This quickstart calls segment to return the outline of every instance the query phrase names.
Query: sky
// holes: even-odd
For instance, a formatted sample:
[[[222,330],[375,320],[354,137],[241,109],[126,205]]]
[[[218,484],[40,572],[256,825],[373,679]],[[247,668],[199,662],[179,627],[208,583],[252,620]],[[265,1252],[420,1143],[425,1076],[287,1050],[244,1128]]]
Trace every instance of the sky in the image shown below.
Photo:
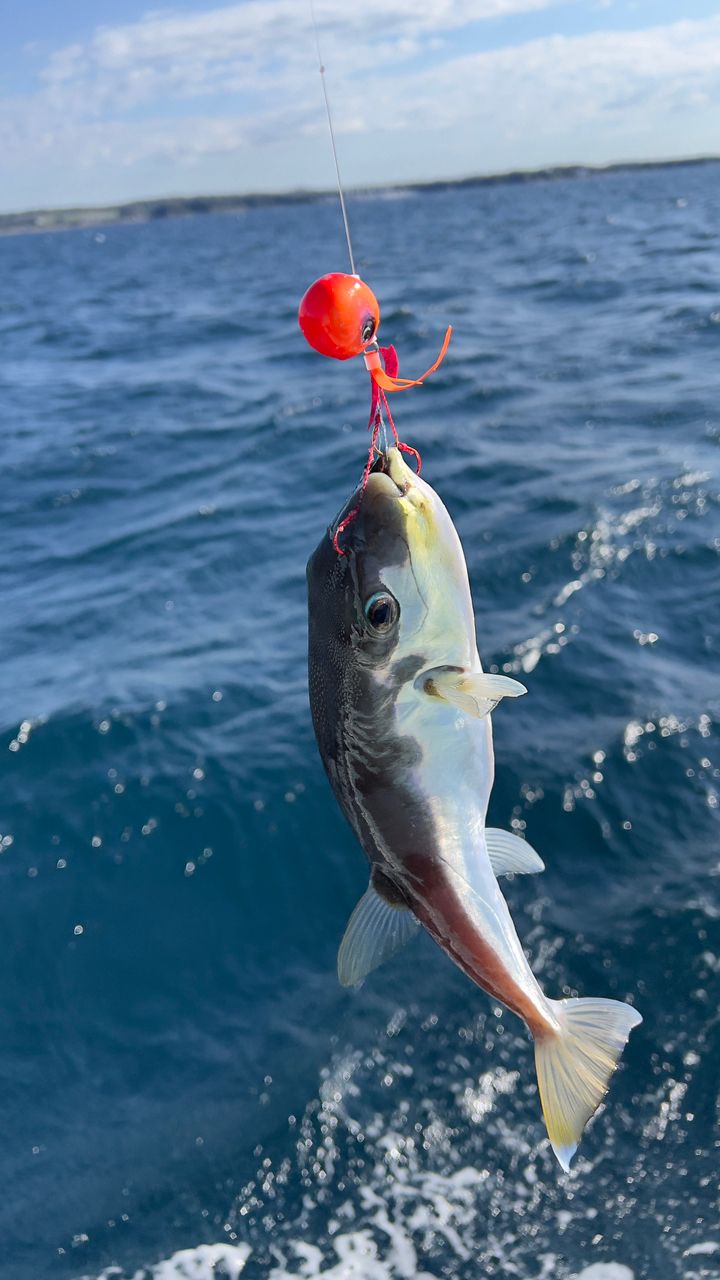
[[[344,180],[348,187],[453,177],[551,165],[720,154],[720,0],[368,0],[314,0]],[[152,9],[138,0],[0,0],[0,211],[93,204],[169,195],[331,188],[334,177],[308,0],[248,0],[226,5],[198,0]]]

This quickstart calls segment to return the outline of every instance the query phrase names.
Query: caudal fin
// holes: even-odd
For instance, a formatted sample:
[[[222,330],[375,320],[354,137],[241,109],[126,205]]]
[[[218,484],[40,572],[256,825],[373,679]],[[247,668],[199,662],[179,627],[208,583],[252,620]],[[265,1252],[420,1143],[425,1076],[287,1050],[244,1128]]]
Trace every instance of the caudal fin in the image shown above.
[[[567,1171],[587,1121],[593,1115],[606,1093],[610,1077],[627,1042],[631,1030],[642,1021],[640,1014],[628,1004],[614,1000],[589,998],[551,1001],[553,1012],[560,1025],[560,1031],[537,1039],[535,1046],[536,1067],[541,1101],[550,1142],[561,1165]]]

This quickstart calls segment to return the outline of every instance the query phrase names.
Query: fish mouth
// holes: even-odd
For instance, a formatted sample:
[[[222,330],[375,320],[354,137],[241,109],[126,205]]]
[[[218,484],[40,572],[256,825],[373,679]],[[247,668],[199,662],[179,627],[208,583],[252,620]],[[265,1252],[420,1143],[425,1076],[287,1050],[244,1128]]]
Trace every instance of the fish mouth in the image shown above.
[[[399,522],[409,553],[429,550],[437,535],[434,497],[433,492],[406,463],[400,450],[395,445],[376,457],[368,477],[363,503],[369,519],[390,519],[395,523]]]
[[[407,465],[400,450],[394,446],[375,457],[365,485],[358,488],[348,503],[352,520],[349,524],[345,550],[371,557],[372,562],[387,568],[394,565],[409,569],[417,585],[418,596],[424,601],[427,593],[421,582],[426,575],[425,562],[430,562],[437,551],[438,533],[433,491]],[[347,518],[346,510],[340,516]]]
[[[372,465],[368,478],[367,491],[373,490],[378,494],[383,493],[395,496],[406,497],[414,486],[415,476],[405,462],[399,449],[394,446],[386,451],[379,454]]]

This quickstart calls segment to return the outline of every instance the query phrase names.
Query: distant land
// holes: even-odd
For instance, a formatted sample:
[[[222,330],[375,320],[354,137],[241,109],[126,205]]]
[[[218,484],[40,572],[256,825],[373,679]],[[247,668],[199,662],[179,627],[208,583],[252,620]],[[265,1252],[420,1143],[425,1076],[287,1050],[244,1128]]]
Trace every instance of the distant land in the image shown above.
[[[148,199],[104,206],[32,210],[14,213],[0,213],[0,236],[143,223],[164,219],[212,213],[242,213],[255,208],[298,203],[314,203],[326,200],[337,193],[330,190],[300,190],[281,193],[263,193],[236,195],[205,195]],[[570,165],[475,176],[458,179],[440,180],[349,189],[349,194],[362,196],[392,192],[428,192],[497,184],[518,184],[544,180],[592,178],[601,175],[632,170],[654,170],[672,167],[679,168],[720,163],[719,156],[701,157],[656,161],[621,162],[605,165]]]

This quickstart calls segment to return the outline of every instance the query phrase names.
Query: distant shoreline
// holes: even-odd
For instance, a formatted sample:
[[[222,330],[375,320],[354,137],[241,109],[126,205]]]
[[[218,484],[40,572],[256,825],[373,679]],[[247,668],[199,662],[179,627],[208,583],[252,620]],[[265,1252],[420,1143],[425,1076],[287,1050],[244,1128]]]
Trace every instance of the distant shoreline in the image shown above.
[[[0,236],[144,223],[168,218],[193,216],[210,213],[241,213],[255,208],[291,204],[320,203],[336,195],[333,190],[299,190],[288,192],[156,198],[102,206],[29,210],[15,213],[0,213]],[[518,184],[545,180],[591,178],[607,174],[635,170],[652,170],[718,164],[720,155],[669,160],[619,162],[606,165],[576,165],[554,166],[533,170],[520,170],[461,178],[351,188],[348,194],[364,196],[392,192],[420,193],[488,185]]]

